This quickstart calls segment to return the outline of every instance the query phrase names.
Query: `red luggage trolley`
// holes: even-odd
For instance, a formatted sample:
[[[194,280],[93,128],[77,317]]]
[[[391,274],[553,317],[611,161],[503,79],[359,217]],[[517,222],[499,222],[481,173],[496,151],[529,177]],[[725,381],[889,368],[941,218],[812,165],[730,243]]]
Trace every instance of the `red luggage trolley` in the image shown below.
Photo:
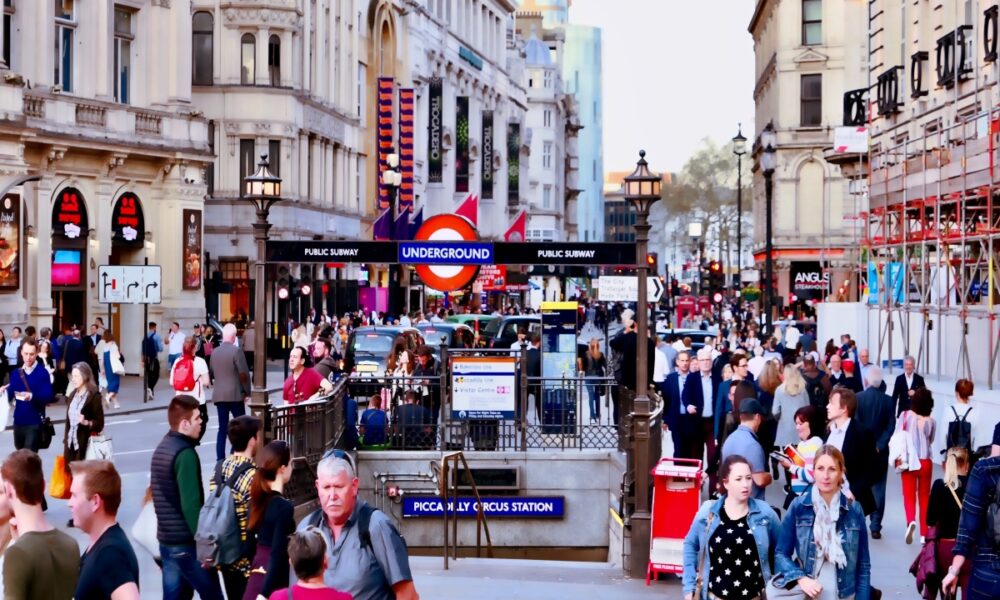
[[[701,490],[703,475],[701,460],[688,459],[662,458],[651,472],[654,478],[649,562],[645,581],[648,586],[654,573],[683,574],[683,543],[701,503]]]

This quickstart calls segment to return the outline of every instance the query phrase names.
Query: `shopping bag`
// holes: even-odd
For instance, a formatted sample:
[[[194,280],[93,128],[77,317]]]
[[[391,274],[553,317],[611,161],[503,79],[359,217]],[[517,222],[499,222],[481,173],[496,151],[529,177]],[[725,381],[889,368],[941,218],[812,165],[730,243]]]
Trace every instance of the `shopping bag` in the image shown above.
[[[88,460],[98,460],[113,461],[113,451],[112,438],[103,434],[90,437],[85,457]]]
[[[50,479],[49,491],[49,495],[56,499],[68,499],[70,495],[71,476],[66,466],[64,455],[58,455],[55,459]]]
[[[130,532],[132,537],[141,547],[152,555],[154,559],[159,559],[160,555],[159,547],[159,543],[157,539],[157,520],[153,503],[150,498],[143,506],[141,511]]]

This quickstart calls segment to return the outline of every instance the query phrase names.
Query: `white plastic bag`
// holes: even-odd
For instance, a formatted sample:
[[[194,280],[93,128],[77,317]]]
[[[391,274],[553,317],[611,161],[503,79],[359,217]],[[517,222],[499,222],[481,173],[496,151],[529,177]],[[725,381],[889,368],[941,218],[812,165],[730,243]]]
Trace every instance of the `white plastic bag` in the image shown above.
[[[157,539],[157,521],[153,501],[151,500],[142,506],[143,507],[136,521],[130,531],[132,538],[145,550],[152,555],[154,559],[160,559],[159,543]]]

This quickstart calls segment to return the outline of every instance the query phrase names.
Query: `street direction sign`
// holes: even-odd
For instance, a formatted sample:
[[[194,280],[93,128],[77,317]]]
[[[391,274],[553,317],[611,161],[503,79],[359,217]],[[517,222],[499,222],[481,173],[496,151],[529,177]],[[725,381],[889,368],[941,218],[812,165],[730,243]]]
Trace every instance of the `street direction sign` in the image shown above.
[[[99,267],[98,277],[99,303],[125,304],[159,304],[161,300],[161,269],[160,265],[119,266],[103,265]]]
[[[603,276],[598,279],[598,291],[599,299],[603,301],[623,301],[636,302],[638,295],[638,278],[634,276]],[[657,276],[647,276],[647,302],[656,302],[662,297],[664,290],[664,285]]]

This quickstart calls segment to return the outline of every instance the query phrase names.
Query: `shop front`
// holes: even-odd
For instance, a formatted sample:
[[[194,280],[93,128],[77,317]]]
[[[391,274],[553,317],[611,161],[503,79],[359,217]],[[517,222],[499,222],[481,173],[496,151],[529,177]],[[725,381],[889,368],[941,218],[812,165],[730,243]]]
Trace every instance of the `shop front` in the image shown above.
[[[57,194],[52,214],[51,271],[52,302],[54,311],[53,326],[58,332],[74,326],[85,327],[87,311],[87,281],[88,241],[90,237],[90,226],[85,198],[77,188],[66,187]]]

